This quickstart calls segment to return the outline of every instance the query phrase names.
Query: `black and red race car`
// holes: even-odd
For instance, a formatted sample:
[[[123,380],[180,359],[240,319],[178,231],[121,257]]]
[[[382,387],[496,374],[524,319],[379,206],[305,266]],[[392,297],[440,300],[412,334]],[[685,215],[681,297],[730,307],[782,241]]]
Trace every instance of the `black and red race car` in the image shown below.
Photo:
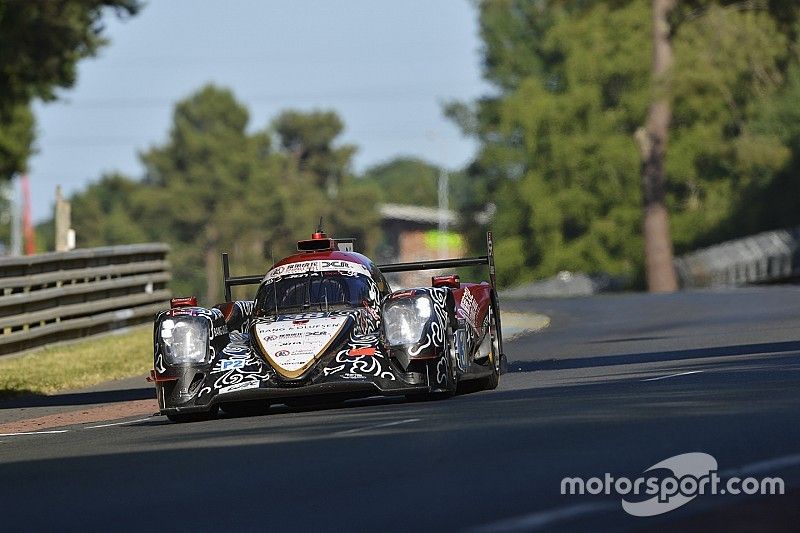
[[[376,266],[368,257],[352,251],[352,240],[336,240],[317,230],[310,240],[298,241],[298,253],[279,261],[265,275],[230,277],[228,256],[223,254],[226,302],[209,309],[197,306],[195,298],[174,298],[170,309],[158,313],[154,326],[154,368],[149,381],[154,382],[161,413],[178,422],[215,416],[219,408],[233,414],[263,409],[271,403],[295,404],[378,395],[404,395],[412,399],[451,395],[461,388],[495,389],[505,365],[498,298],[494,283],[494,264],[491,233],[487,234],[487,256]],[[383,275],[387,273],[431,269],[437,270],[476,265],[488,266],[490,282],[462,283],[456,274],[432,277],[431,286],[392,291]],[[231,286],[259,284],[253,300],[231,301]]]

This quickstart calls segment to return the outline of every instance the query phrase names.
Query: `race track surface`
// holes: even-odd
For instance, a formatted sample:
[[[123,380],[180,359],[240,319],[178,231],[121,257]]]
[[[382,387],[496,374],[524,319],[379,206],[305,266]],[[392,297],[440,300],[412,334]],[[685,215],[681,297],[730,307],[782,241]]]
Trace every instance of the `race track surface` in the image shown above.
[[[640,294],[554,300],[504,301],[503,310],[545,313],[552,324],[542,332],[519,337],[505,346],[510,368],[496,391],[465,394],[443,401],[410,404],[400,399],[369,399],[339,407],[296,409],[274,406],[269,414],[178,425],[157,416],[118,425],[93,424],[62,427],[59,433],[0,436],[0,528],[4,530],[245,530],[386,531],[671,530],[797,530],[800,516],[800,287],[771,287],[722,292],[700,292],[653,296]],[[704,452],[717,458],[720,472],[784,478],[785,496],[700,496],[674,511],[649,518],[632,517],[622,510],[619,496],[560,495],[560,481],[566,476],[636,476],[659,461],[688,452]],[[137,400],[148,393],[142,387],[120,392],[120,398]]]

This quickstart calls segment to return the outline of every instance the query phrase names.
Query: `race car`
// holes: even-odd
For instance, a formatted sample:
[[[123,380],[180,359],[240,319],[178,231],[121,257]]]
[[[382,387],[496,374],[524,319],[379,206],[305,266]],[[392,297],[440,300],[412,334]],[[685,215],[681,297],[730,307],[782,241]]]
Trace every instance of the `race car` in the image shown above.
[[[296,405],[379,395],[403,395],[413,400],[450,396],[460,390],[495,389],[505,365],[491,232],[487,234],[487,256],[376,266],[369,258],[353,251],[352,239],[333,239],[318,229],[309,240],[298,241],[297,253],[278,262],[263,275],[231,277],[227,253],[222,257],[226,301],[211,308],[198,307],[196,297],[172,298],[171,308],[157,314],[154,325],[154,365],[149,381],[154,382],[160,413],[176,422],[214,417],[220,409],[234,415],[264,411],[272,403]],[[462,283],[456,274],[433,276],[430,286],[392,291],[383,274],[418,270],[445,269],[478,265],[488,266],[489,282]],[[231,286],[258,284],[253,300],[231,301]]]

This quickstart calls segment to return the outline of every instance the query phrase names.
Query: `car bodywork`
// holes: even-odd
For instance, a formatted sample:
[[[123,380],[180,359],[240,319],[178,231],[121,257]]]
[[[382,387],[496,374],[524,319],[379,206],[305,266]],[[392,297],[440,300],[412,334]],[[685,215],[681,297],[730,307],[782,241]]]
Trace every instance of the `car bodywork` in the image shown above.
[[[470,381],[472,388],[495,388],[504,364],[499,304],[494,286],[494,266],[491,234],[487,235],[488,253],[484,257],[375,266],[370,259],[352,251],[352,242],[335,240],[318,231],[311,240],[298,242],[298,253],[278,262],[263,276],[230,277],[227,255],[223,255],[226,302],[210,308],[198,307],[194,298],[173,299],[171,308],[158,313],[154,326],[154,367],[151,373],[161,413],[176,421],[214,413],[220,407],[228,412],[245,403],[285,403],[322,395],[335,398],[381,395],[403,395],[416,398],[451,394]],[[457,275],[433,276],[431,286],[391,291],[383,273],[468,266],[487,265],[490,282],[462,283]],[[259,284],[254,300],[231,301],[231,286]]]

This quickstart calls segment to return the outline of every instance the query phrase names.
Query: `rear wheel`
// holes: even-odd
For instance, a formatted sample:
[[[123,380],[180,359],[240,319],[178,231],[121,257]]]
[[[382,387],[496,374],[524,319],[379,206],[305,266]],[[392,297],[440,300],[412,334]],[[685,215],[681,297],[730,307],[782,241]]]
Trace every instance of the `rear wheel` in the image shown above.
[[[215,405],[210,410],[205,412],[185,413],[168,414],[166,415],[169,420],[173,422],[179,423],[196,422],[209,420],[215,418],[217,415],[219,410],[219,406]]]
[[[500,352],[500,340],[496,314],[494,306],[490,304],[489,309],[489,317],[488,324],[489,330],[486,334],[490,335],[490,351],[488,361],[492,371],[491,374],[482,380],[482,390],[494,390],[498,385],[502,367],[504,362],[502,354]]]

